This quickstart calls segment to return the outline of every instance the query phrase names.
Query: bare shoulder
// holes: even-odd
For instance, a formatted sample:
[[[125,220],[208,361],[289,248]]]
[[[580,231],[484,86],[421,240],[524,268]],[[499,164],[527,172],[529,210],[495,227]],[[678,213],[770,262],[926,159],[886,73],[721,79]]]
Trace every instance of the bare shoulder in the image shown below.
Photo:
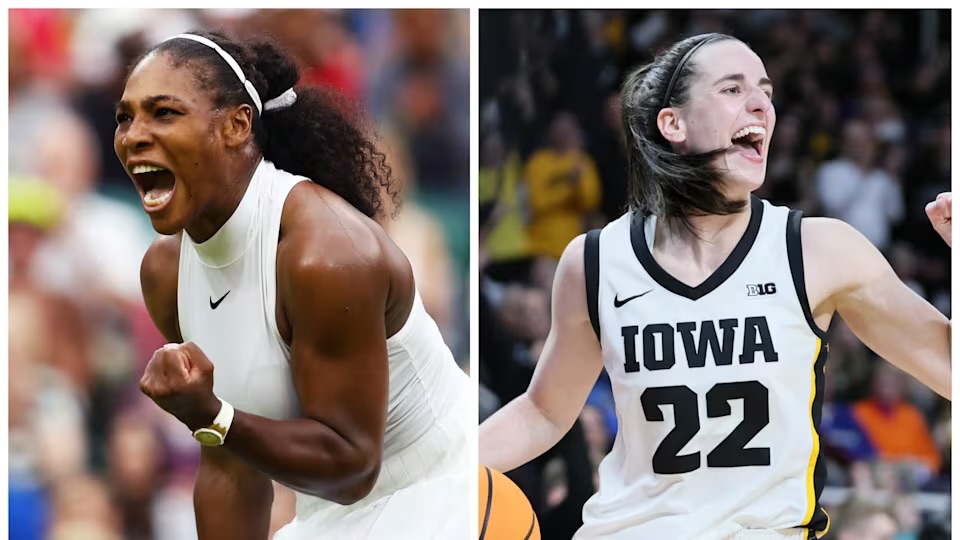
[[[145,304],[154,323],[167,340],[173,342],[182,342],[179,329],[177,305],[177,296],[179,261],[181,238],[180,234],[168,236],[162,235],[157,237],[148,249],[143,258],[140,271],[141,288]]]
[[[854,238],[863,236],[850,225],[843,221],[834,218],[820,217],[805,217],[801,223],[801,230],[804,247],[807,247],[809,241],[811,247],[816,246],[829,247],[835,240],[842,242],[855,241]]]
[[[845,222],[831,218],[813,217],[803,219],[801,223],[801,237],[805,264],[813,263],[834,266],[834,271],[844,271],[837,265],[844,264],[860,267],[864,263],[874,262],[877,257],[882,257],[876,247],[861,233]],[[863,271],[863,267],[856,270]]]
[[[288,293],[311,292],[333,303],[370,301],[376,302],[386,301],[388,313],[398,307],[405,315],[413,301],[414,290],[413,273],[407,258],[378,224],[326,189],[313,183],[303,182],[295,187],[285,202],[281,224],[281,236],[277,254],[278,279],[284,282]]]
[[[584,256],[586,240],[586,234],[581,234],[574,238],[566,247],[562,255],[558,266],[557,275],[558,283],[562,280],[563,286],[571,286],[578,283],[585,286],[585,275]]]
[[[287,270],[295,273],[302,269],[324,274],[377,272],[390,271],[392,250],[397,248],[378,224],[326,189],[313,183],[303,182],[295,187],[285,202],[281,223],[281,237],[278,249],[278,261],[282,261]]]
[[[839,293],[853,289],[864,283],[883,277],[892,271],[881,253],[871,242],[852,226],[840,220],[829,218],[812,217],[803,219],[801,223],[801,239],[805,279],[811,304],[814,308],[821,302],[835,297]],[[834,307],[831,301],[830,310]]]
[[[587,318],[586,281],[585,262],[584,257],[586,241],[586,234],[581,234],[573,239],[564,250],[558,265],[553,287],[553,319],[570,317],[578,319]]]
[[[181,233],[173,235],[158,235],[145,253],[141,266],[141,279],[145,278],[154,279],[167,272],[172,268],[174,269],[178,268],[180,248],[182,240]]]

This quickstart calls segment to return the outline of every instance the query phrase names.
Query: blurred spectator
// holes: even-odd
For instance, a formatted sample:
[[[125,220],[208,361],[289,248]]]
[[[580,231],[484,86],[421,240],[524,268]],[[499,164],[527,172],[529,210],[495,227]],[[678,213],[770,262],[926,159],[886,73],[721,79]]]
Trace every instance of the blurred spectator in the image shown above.
[[[152,426],[132,414],[121,414],[116,417],[110,429],[107,453],[108,475],[112,490],[113,501],[119,510],[123,524],[124,538],[131,539],[143,539],[152,537],[153,523],[152,508],[155,486],[159,483],[161,451],[160,441]]]
[[[829,158],[836,154],[840,144],[838,140],[842,122],[840,105],[836,97],[828,94],[820,97],[811,104],[815,113],[814,123],[811,127],[808,142],[808,150],[812,158],[818,162]],[[810,92],[816,96],[817,91]],[[815,84],[812,79],[806,79]]]
[[[899,180],[876,165],[879,156],[876,142],[867,123],[859,121],[850,121],[843,129],[843,157],[823,164],[817,174],[817,187],[826,215],[840,219],[854,226],[882,251],[889,247],[892,227],[903,218],[904,202]]]
[[[528,233],[531,252],[536,255],[552,259],[559,260],[567,244],[583,230],[590,213],[596,210],[600,201],[600,185],[596,166],[592,158],[583,151],[583,141],[576,119],[569,113],[559,113],[554,119],[550,127],[547,147],[534,153],[527,162],[523,175],[528,189],[531,217]]]
[[[874,459],[877,453],[872,442],[854,413],[850,404],[846,401],[836,400],[834,378],[830,372],[824,382],[824,402],[819,432],[821,439],[821,445],[827,457],[845,467],[849,466],[855,462],[865,462]],[[832,474],[828,475],[831,484],[837,484],[843,469],[831,469]]]
[[[89,390],[92,374],[88,353],[88,329],[77,307],[69,298],[44,290],[28,271],[33,265],[40,247],[60,219],[61,198],[56,190],[36,181],[12,178],[9,193],[9,207],[10,283],[9,287],[10,341],[8,346],[11,381],[10,405],[11,464],[16,453],[26,474],[46,479],[75,472],[83,466],[87,451],[81,428],[81,410],[85,403],[85,392]],[[29,449],[30,441],[50,437],[73,440],[77,445],[59,443],[41,446],[39,452]],[[14,441],[28,444],[22,448]]]
[[[50,232],[57,227],[62,218],[64,203],[59,192],[42,180],[13,175],[9,178],[8,205],[9,256],[8,264],[10,288],[35,288],[42,285],[35,283],[35,277],[31,272],[37,252],[46,240]]]
[[[520,395],[526,388],[537,359],[530,354],[532,344],[546,338],[550,323],[548,301],[548,294],[542,289],[516,284],[505,287],[491,280],[482,280],[480,287],[479,311],[480,335],[486,345],[480,354],[480,368],[485,374],[485,384],[505,403]]]
[[[320,10],[276,9],[263,11],[259,16],[251,19],[250,29],[259,33],[272,35],[299,60],[302,70],[300,84],[314,84],[336,88],[344,95],[354,100],[362,99],[365,84],[363,71],[364,61],[364,51],[357,42],[356,36],[348,29],[346,13]]]
[[[109,540],[119,540],[124,537],[121,531],[120,520],[116,510],[111,504],[107,487],[102,481],[87,475],[79,475],[75,477],[64,479],[56,485],[53,496],[53,510],[50,540],[84,540],[88,539]]]
[[[405,202],[397,218],[385,220],[382,224],[384,229],[392,239],[405,253],[412,267],[420,296],[426,308],[448,341],[452,334],[454,321],[453,317],[454,275],[453,263],[446,242],[446,236],[442,225],[416,199]],[[409,192],[416,185],[409,156],[401,146],[401,139],[396,139],[386,148],[387,161],[395,177],[404,182],[404,189]],[[386,215],[392,215],[396,209],[391,197],[384,197]]]
[[[853,502],[842,509],[835,525],[837,540],[897,540],[898,526],[892,515],[885,508],[863,503]]]
[[[365,96],[371,112],[388,118],[393,131],[403,137],[413,165],[418,187],[415,194],[427,210],[433,212],[447,230],[456,231],[447,238],[459,272],[469,269],[469,150],[470,146],[468,49],[464,47],[466,10],[401,10],[371,14],[361,10],[351,14],[361,32],[359,36],[375,58],[368,66],[369,87]]]
[[[616,219],[624,213],[624,195],[627,190],[627,157],[621,124],[621,100],[618,92],[605,97],[604,106],[602,112],[603,123],[594,146],[591,150],[591,154],[595,157],[601,183],[602,203],[603,218],[608,222]]]
[[[902,496],[896,499],[892,507],[892,513],[899,526],[899,533],[894,540],[919,540],[919,536],[922,531],[923,522],[921,513],[914,499],[910,497]]]
[[[496,131],[481,137],[480,168],[478,175],[479,220],[482,238],[481,249],[487,260],[482,261],[481,265],[516,262],[526,260],[530,255],[527,234],[526,190],[521,181],[521,166],[518,152],[507,148],[505,139]]]
[[[812,164],[806,148],[802,146],[803,128],[801,120],[796,115],[786,115],[777,119],[776,130],[776,144],[771,146],[765,181],[756,194],[760,197],[778,201],[792,208],[800,210],[807,214],[819,213],[818,202],[814,183],[812,179],[814,173]]]
[[[923,415],[916,407],[904,400],[904,373],[887,363],[881,363],[874,372],[872,394],[869,399],[859,401],[853,405],[853,414],[865,431],[872,444],[884,459],[901,462],[911,470],[913,485],[920,486],[939,471],[941,463],[940,455],[932,439],[929,428]]]
[[[99,156],[102,184],[106,191],[123,192],[130,189],[130,180],[123,165],[117,158],[113,143],[113,136],[116,130],[115,109],[118,96],[122,95],[128,69],[146,48],[147,36],[142,32],[134,32],[120,38],[116,43],[113,53],[114,62],[103,62],[113,67],[102,75],[105,80],[85,89],[75,100],[78,113],[87,121],[95,133]],[[95,41],[102,44],[102,38]]]
[[[81,118],[66,108],[36,104],[36,108],[28,110],[26,105],[11,112],[10,128],[22,146],[22,154],[11,153],[10,167],[12,173],[39,177],[57,189],[64,203],[60,224],[38,251],[34,266],[30,270],[45,288],[56,291],[94,309],[126,309],[128,304],[138,302],[140,297],[139,262],[153,238],[146,216],[129,206],[94,191],[99,174],[99,162],[93,132]]]

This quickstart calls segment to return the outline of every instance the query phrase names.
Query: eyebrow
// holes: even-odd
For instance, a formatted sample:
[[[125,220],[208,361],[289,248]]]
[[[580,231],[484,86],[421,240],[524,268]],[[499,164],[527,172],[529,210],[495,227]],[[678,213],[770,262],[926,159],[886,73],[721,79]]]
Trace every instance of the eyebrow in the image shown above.
[[[145,108],[150,108],[154,107],[161,102],[171,102],[176,105],[185,106],[188,104],[176,97],[169,95],[155,95],[153,96],[149,96],[141,101]],[[129,102],[125,100],[116,102],[114,108],[117,109],[129,106]]]
[[[735,81],[743,83],[746,79],[745,75],[741,73],[735,73],[726,75],[716,80],[713,84],[716,85],[726,81]],[[763,77],[758,82],[759,85],[767,85],[773,88],[773,83],[769,78]]]

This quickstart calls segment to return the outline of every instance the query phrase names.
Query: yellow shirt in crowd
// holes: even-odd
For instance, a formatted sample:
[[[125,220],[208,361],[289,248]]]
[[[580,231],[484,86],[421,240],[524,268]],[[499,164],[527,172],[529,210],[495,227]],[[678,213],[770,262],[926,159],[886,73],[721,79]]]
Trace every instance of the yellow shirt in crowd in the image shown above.
[[[599,178],[593,158],[581,151],[573,151],[563,154],[550,149],[538,150],[531,156],[524,170],[524,178],[528,187],[529,208],[531,213],[528,235],[531,254],[559,259],[568,243],[584,231],[584,219],[599,207],[601,191]]]
[[[500,168],[481,167],[478,176],[478,197],[480,204],[495,202],[499,205],[495,222],[485,239],[484,246],[487,250],[492,261],[506,261],[520,259],[529,256],[526,226],[519,189],[519,184],[522,162],[516,152],[511,152],[505,163]]]

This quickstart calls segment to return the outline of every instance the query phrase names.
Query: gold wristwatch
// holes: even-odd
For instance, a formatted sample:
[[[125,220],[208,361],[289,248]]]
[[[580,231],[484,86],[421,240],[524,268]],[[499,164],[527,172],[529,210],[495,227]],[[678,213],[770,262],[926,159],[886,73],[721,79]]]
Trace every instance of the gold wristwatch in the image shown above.
[[[228,432],[232,424],[235,412],[233,406],[219,398],[222,407],[210,426],[198,429],[193,432],[193,437],[203,446],[214,447],[223,445]]]

